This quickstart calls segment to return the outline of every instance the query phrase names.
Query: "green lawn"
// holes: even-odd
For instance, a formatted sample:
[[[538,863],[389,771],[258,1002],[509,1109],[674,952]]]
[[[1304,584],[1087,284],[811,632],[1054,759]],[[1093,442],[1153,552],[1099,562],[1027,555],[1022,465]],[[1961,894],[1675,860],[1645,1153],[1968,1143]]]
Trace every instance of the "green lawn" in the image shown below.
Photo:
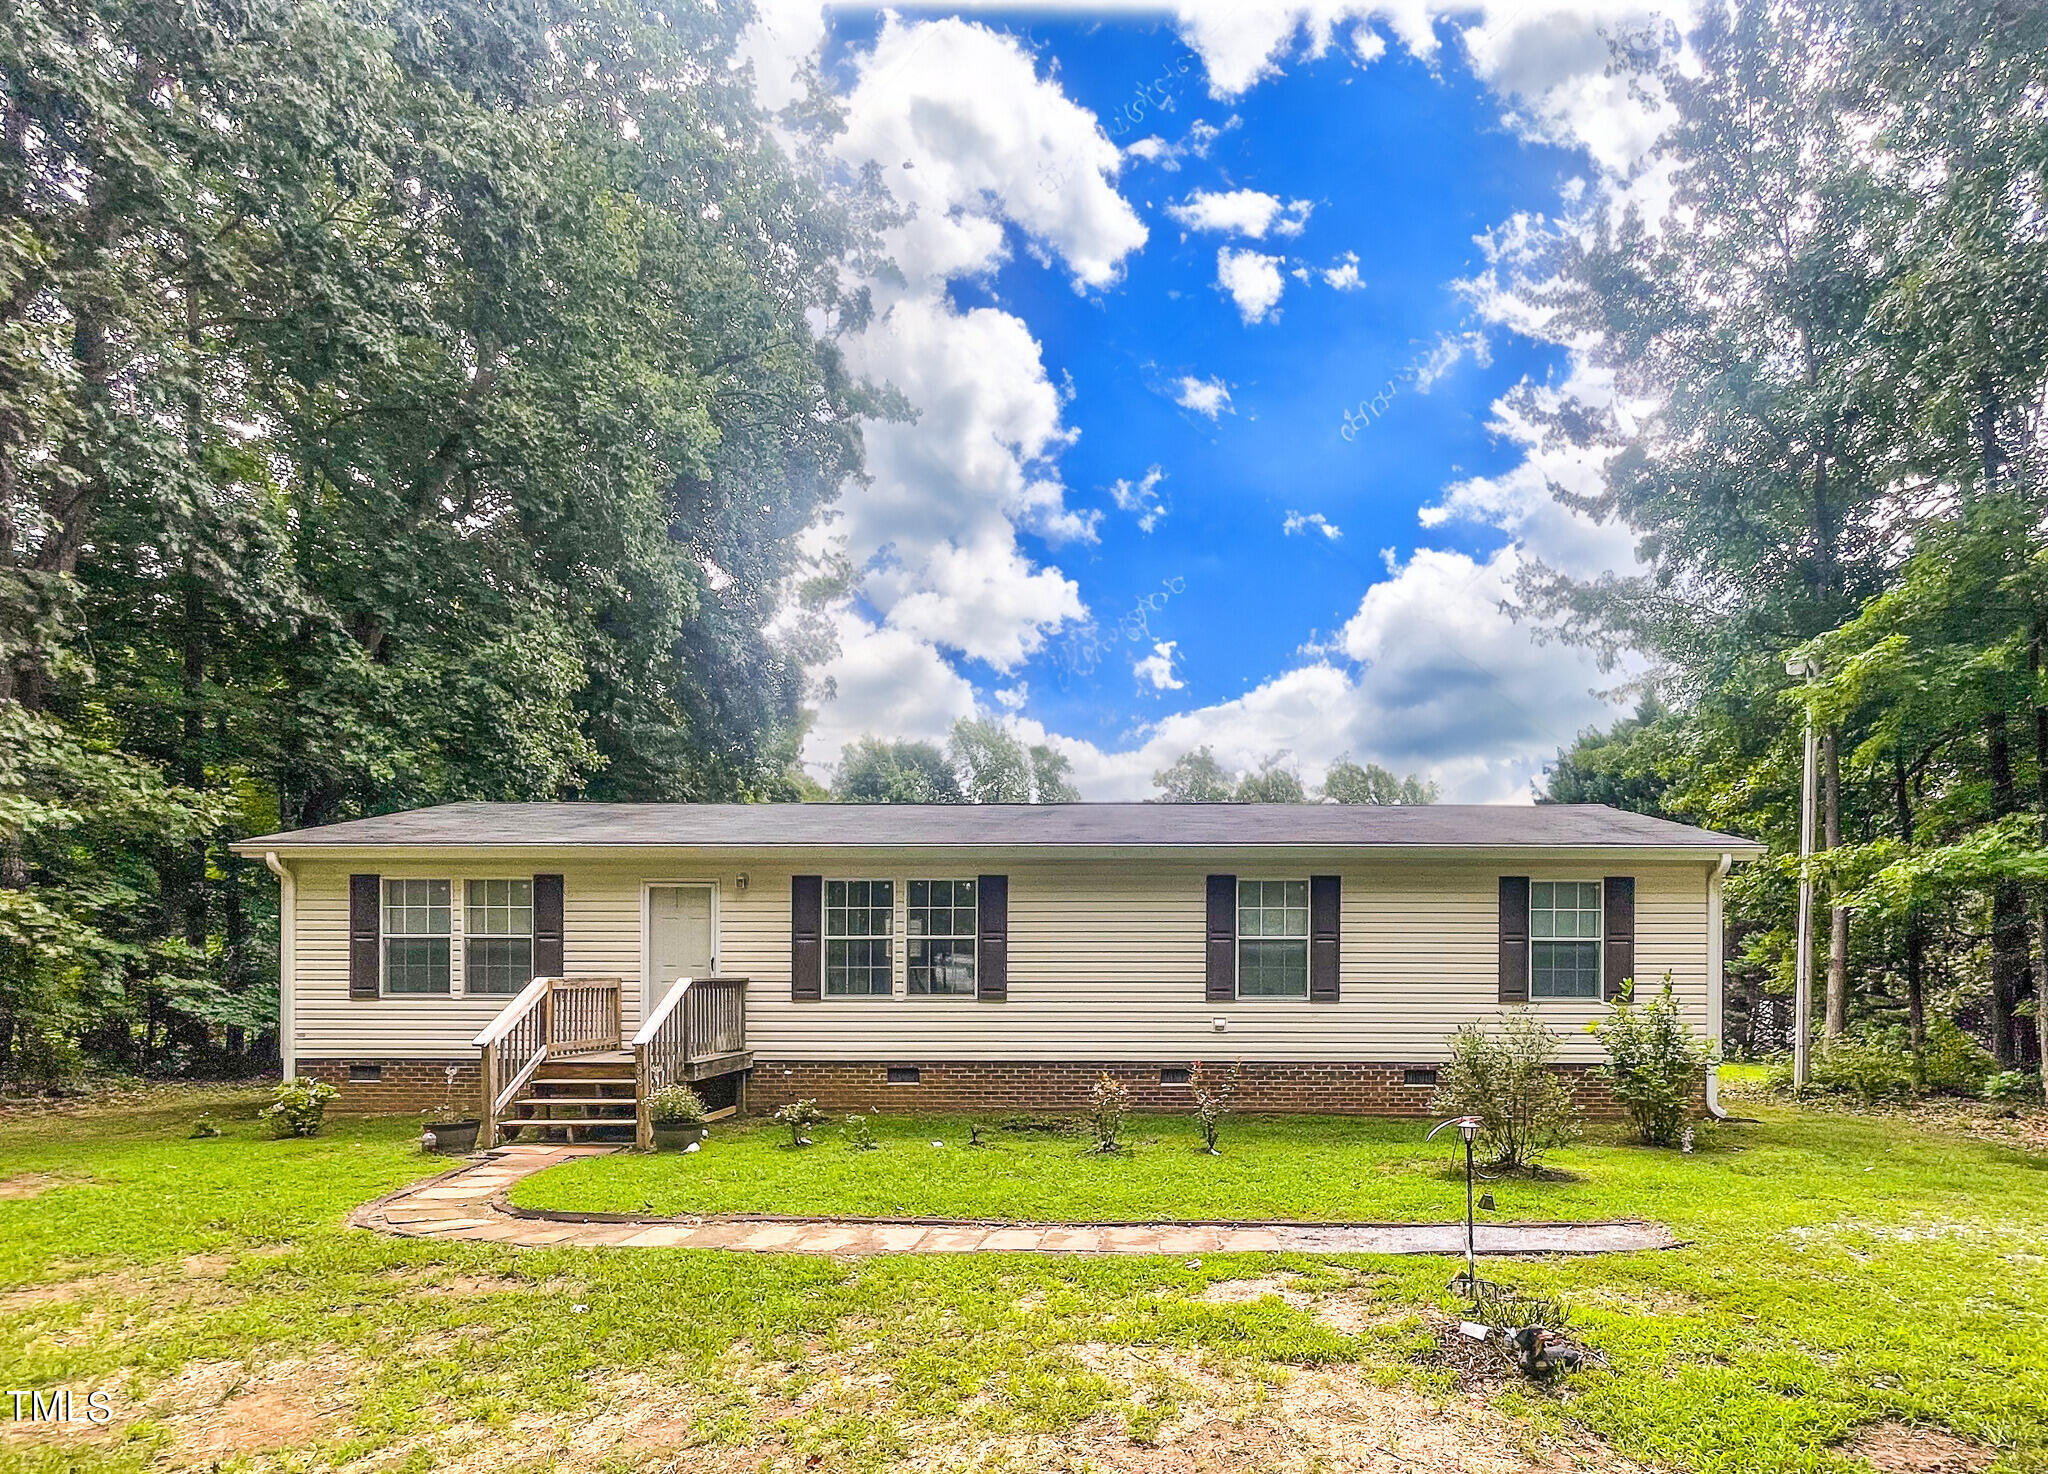
[[[1227,1450],[1231,1469],[1359,1468],[1358,1447],[1394,1447],[1418,1469],[1462,1467],[1429,1450],[1564,1448],[1592,1469],[1617,1456],[1678,1470],[1860,1470],[1839,1448],[1863,1426],[1894,1420],[1945,1427],[1995,1449],[1999,1474],[2048,1471],[2048,1159],[1884,1119],[1800,1118],[1769,1106],[1691,1158],[1589,1144],[1564,1157],[1581,1182],[1497,1185],[1504,1216],[1640,1213],[1668,1221],[1692,1246],[1666,1253],[1492,1265],[1490,1274],[1568,1303],[1582,1336],[1610,1362],[1547,1391],[1483,1386],[1470,1398],[1432,1358],[1450,1262],[1318,1256],[1065,1260],[1039,1256],[905,1257],[852,1262],[679,1250],[525,1250],[383,1239],[342,1226],[350,1206],[442,1165],[418,1156],[411,1120],[338,1121],[310,1143],[267,1140],[248,1096],[168,1097],[71,1117],[0,1118],[0,1388],[109,1389],[117,1414],[107,1431],[36,1432],[0,1420],[0,1470],[373,1470],[905,1469],[1015,1471],[1151,1468],[1149,1448]],[[884,1122],[881,1152],[851,1153],[834,1135],[798,1154],[730,1126],[697,1156],[586,1164],[527,1184],[527,1198],[609,1195],[612,1207],[979,1211],[1060,1217],[1085,1204],[1118,1216],[1435,1216],[1461,1195],[1410,1123],[1233,1120],[1222,1160],[1195,1156],[1178,1124],[1141,1119],[1131,1158],[1083,1161],[1075,1141],[995,1134],[1000,1150],[968,1151],[958,1123]],[[234,1119],[222,1140],[184,1139],[204,1104]]]
[[[793,1151],[785,1128],[766,1121],[720,1123],[699,1153],[630,1154],[587,1159],[519,1183],[510,1195],[517,1205],[539,1209],[677,1214],[722,1212],[1075,1221],[1288,1219],[1310,1221],[1440,1221],[1464,1215],[1462,1144],[1449,1134],[1425,1144],[1429,1122],[1349,1117],[1244,1117],[1228,1118],[1220,1156],[1207,1156],[1190,1117],[1133,1117],[1128,1151],[1112,1156],[1089,1153],[1086,1136],[1020,1132],[983,1122],[980,1147],[969,1146],[969,1117],[871,1116],[878,1151],[851,1151],[840,1120],[818,1130],[814,1146]],[[1816,1142],[1783,1143],[1705,1130],[1694,1156],[1600,1143],[1559,1151],[1548,1160],[1562,1180],[1507,1178],[1489,1183],[1501,1219],[1661,1218],[1681,1213],[1700,1192],[1754,1209],[1789,1176],[1805,1176],[1799,1222],[1818,1222],[1869,1184],[1844,1182],[1813,1155]],[[1928,1191],[1945,1203],[1969,1181],[1940,1175],[1937,1161],[1915,1159],[1882,1178],[1887,1191]]]

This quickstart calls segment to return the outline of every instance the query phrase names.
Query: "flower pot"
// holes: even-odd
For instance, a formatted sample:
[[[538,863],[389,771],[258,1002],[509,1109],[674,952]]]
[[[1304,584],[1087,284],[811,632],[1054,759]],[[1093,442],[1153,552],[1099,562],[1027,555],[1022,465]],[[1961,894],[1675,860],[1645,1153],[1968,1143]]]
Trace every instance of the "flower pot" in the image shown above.
[[[474,1151],[481,1122],[475,1118],[465,1120],[427,1123],[424,1130],[433,1134],[435,1140],[434,1151],[438,1154],[467,1154]]]
[[[700,1143],[708,1136],[708,1126],[700,1123],[689,1124],[678,1122],[656,1122],[653,1126],[656,1150],[679,1151],[692,1144]]]

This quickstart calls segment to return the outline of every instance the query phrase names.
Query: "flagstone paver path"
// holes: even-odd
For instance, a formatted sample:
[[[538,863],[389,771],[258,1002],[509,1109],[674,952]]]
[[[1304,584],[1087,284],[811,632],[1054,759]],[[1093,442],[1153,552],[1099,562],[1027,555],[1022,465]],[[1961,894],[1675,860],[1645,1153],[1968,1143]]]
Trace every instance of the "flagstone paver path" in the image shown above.
[[[1457,1255],[1465,1249],[1463,1224],[1283,1223],[1038,1224],[924,1220],[913,1221],[726,1215],[674,1218],[548,1213],[513,1208],[504,1195],[515,1181],[578,1156],[607,1153],[612,1147],[515,1145],[366,1205],[350,1216],[355,1225],[398,1236],[506,1243],[524,1247],[679,1247],[852,1256],[888,1253],[1017,1252],[1186,1255],[1253,1251]],[[1670,1248],[1677,1244],[1663,1225],[1636,1220],[1568,1223],[1483,1223],[1476,1230],[1476,1249],[1483,1255],[1602,1253]]]

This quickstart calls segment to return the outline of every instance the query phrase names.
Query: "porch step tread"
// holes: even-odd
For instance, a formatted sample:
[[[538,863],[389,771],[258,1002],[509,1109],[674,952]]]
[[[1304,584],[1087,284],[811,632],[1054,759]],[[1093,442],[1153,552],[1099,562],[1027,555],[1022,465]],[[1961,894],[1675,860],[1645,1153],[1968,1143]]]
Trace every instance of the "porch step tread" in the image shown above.
[[[562,1087],[566,1086],[589,1087],[609,1086],[616,1087],[632,1087],[638,1083],[633,1076],[607,1077],[587,1077],[536,1077],[527,1083],[534,1086]]]
[[[632,1107],[637,1104],[633,1098],[614,1096],[553,1096],[549,1097],[523,1097],[516,1101],[515,1105],[526,1107],[576,1106],[597,1106]]]

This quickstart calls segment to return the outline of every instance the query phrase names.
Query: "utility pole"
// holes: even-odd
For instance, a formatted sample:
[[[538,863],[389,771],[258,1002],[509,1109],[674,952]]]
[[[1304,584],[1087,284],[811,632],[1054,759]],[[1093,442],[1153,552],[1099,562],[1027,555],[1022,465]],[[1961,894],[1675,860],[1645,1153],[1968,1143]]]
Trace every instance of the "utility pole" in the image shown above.
[[[1817,740],[1810,707],[1805,715],[1804,756],[1800,826],[1800,860],[1793,1040],[1793,1082],[1795,1093],[1804,1092],[1809,1080],[1812,1015],[1812,936],[1813,884],[1811,864],[1815,838],[1817,772]],[[1786,674],[1812,681],[1819,675],[1818,662],[1808,656],[1786,662]]]

